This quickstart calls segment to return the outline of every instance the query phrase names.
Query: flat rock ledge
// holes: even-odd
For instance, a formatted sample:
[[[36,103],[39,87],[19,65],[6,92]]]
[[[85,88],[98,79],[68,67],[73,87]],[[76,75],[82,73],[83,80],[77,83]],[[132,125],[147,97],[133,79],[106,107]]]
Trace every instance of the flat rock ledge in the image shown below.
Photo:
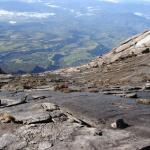
[[[150,120],[150,107],[147,105],[137,103],[137,99],[123,98],[116,96],[97,93],[81,92],[83,93],[71,93],[67,94],[59,92],[55,92],[46,90],[31,90],[24,92],[14,92],[1,91],[0,94],[1,103],[0,110],[0,149],[9,150],[30,150],[34,149],[41,150],[90,150],[132,150],[142,150],[142,148],[150,146],[150,126],[149,128]],[[117,119],[123,119],[121,123],[128,124],[127,128],[112,128],[111,126],[115,121],[120,127],[120,121]],[[147,94],[142,93],[142,97],[137,93],[138,97],[143,98],[147,96]]]

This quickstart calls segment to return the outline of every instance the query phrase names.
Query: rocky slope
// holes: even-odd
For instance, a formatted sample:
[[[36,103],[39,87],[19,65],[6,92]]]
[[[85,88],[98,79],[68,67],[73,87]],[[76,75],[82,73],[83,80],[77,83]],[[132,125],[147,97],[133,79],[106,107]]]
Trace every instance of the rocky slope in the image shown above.
[[[101,57],[97,58],[88,64],[74,68],[63,69],[55,72],[47,72],[39,74],[28,74],[20,76],[12,75],[0,75],[0,149],[5,150],[89,150],[150,150],[150,144],[150,81],[150,31],[145,31],[145,32],[129,39],[121,44],[118,48],[114,48],[111,52]]]
[[[150,80],[150,31],[148,30],[127,40],[122,43],[119,47],[115,48],[107,54],[101,57],[99,57],[92,61],[88,64],[74,68],[64,69],[55,72],[64,76],[69,76],[76,81],[79,82],[85,83],[90,82],[100,87],[102,86],[117,85],[126,85],[130,84],[139,85],[143,84],[145,82]]]
[[[150,31],[146,31],[141,34],[135,36],[123,42],[119,47],[115,48],[109,53],[103,56],[101,61],[100,59],[99,62],[101,64],[109,64],[114,62],[120,60],[134,56],[138,56],[143,54],[147,54],[150,53]]]

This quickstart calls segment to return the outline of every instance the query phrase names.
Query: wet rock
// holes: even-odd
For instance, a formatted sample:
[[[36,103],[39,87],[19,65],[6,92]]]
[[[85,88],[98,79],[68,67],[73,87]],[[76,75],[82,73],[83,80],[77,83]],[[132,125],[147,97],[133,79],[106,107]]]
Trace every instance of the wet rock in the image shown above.
[[[137,103],[141,104],[150,105],[150,99],[140,99],[136,101],[138,102]]]
[[[111,125],[112,128],[117,129],[118,128],[119,129],[123,129],[128,127],[130,126],[126,123],[125,123],[123,119],[119,119],[117,120],[113,123]]]
[[[56,105],[52,103],[42,103],[41,106],[42,106],[44,110],[49,111],[53,111],[58,109],[60,108]]]

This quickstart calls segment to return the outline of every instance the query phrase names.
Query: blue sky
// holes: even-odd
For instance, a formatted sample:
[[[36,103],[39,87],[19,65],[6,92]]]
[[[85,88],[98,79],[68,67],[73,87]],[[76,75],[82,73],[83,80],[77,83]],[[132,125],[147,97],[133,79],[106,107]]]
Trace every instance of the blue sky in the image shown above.
[[[150,0],[98,0],[100,1],[104,1],[116,3],[121,2],[132,2],[130,3],[139,2],[150,2]]]
[[[133,4],[134,2],[150,2],[150,0],[98,0],[98,1],[107,1],[107,2],[113,2],[113,3],[117,3],[117,2],[132,2]],[[1,1],[23,1],[23,2],[32,3],[32,2],[40,2],[45,0],[1,0]],[[60,1],[61,1],[61,0]],[[62,0],[63,1],[63,0]]]

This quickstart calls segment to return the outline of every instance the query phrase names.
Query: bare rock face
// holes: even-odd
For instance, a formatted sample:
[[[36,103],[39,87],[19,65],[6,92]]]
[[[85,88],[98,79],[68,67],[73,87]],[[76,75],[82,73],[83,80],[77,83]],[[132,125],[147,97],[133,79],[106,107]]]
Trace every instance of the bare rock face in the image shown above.
[[[96,65],[100,66],[105,63],[108,64],[112,63],[116,61],[130,57],[144,54],[149,53],[150,53],[150,31],[146,31],[141,34],[139,34],[123,42],[119,47],[115,48],[111,51],[102,57],[99,57],[95,59],[95,60],[88,64],[91,66],[96,66]]]

